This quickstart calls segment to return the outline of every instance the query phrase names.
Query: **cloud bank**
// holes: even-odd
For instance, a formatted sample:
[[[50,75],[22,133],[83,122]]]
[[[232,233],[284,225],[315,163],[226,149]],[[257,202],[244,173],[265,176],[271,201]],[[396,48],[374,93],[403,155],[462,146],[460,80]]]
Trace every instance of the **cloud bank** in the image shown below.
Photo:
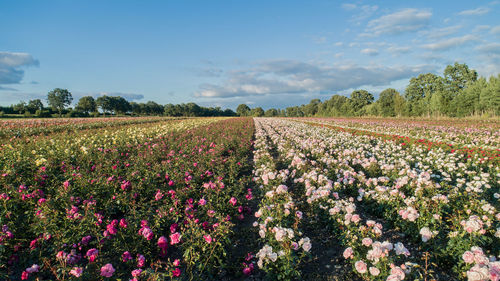
[[[290,60],[273,60],[259,63],[247,69],[231,71],[225,81],[219,84],[206,83],[199,86],[200,90],[195,93],[195,97],[214,98],[225,98],[255,96],[294,94],[315,93],[339,91],[366,86],[377,86],[388,85],[390,82],[408,78],[423,72],[435,71],[435,67],[430,65],[408,66],[381,66],[337,65],[328,65]]]
[[[24,76],[24,72],[23,67],[34,66],[38,66],[39,64],[38,60],[34,59],[31,55],[26,53],[4,52],[0,52],[0,89],[10,89],[1,86],[7,84],[19,84],[22,80]]]

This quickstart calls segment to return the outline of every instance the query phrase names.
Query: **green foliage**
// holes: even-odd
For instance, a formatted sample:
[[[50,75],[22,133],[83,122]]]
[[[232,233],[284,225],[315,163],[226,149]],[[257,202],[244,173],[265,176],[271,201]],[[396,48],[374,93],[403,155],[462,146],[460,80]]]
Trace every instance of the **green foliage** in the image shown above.
[[[73,99],[73,98],[70,92],[66,89],[56,88],[48,93],[47,99],[48,103],[53,109],[58,111],[59,115],[61,115],[66,106],[70,105]]]
[[[239,116],[248,116],[250,112],[250,108],[245,104],[239,104],[236,110],[236,114]]]
[[[254,117],[260,117],[264,116],[264,110],[260,107],[256,107],[258,108],[255,108],[250,111],[250,115]]]
[[[81,98],[80,99],[76,107],[76,109],[85,113],[96,112],[97,110],[97,104],[95,100],[92,96],[85,96]]]

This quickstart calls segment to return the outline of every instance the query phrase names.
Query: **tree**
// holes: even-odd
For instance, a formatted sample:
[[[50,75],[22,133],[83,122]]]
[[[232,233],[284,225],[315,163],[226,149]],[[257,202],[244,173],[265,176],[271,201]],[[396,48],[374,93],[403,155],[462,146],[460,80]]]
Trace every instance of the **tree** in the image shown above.
[[[279,114],[277,109],[272,108],[267,110],[266,110],[264,114],[264,116],[269,117],[274,117],[279,115],[277,114]]]
[[[392,88],[388,88],[381,92],[377,101],[377,103],[379,106],[380,111],[379,113],[383,116],[387,117],[388,116],[395,116],[395,99],[396,94],[399,95],[399,94],[396,90]]]
[[[481,91],[479,104],[484,112],[488,112],[498,116],[500,115],[500,73],[497,77],[491,76],[489,80],[487,88],[483,91]]]
[[[147,114],[162,115],[164,112],[164,107],[155,102],[151,101],[148,101],[145,105],[145,110]]]
[[[350,104],[349,103],[349,98],[345,96],[335,94],[329,100],[325,102],[329,116],[337,116],[346,115],[347,112],[344,109],[344,105]]]
[[[28,109],[30,113],[34,113],[38,110],[43,110],[43,104],[41,100],[39,99],[33,99],[35,100],[30,100],[27,105],[27,111]]]
[[[97,104],[95,100],[92,96],[85,96],[81,98],[80,97],[78,104],[76,105],[76,109],[85,113],[96,112],[97,110]]]
[[[374,98],[372,94],[365,90],[356,90],[351,93],[351,95],[350,104],[354,111],[357,115],[362,115],[362,111],[364,107],[370,104],[374,101]]]
[[[116,97],[111,97],[112,101],[111,103],[112,103],[113,110],[115,114],[124,114],[132,110],[130,103],[124,98],[119,96],[114,96]]]
[[[314,116],[318,111],[321,104],[321,101],[318,99],[312,99],[309,104],[305,105],[304,108],[303,113],[304,111],[305,116]]]
[[[201,116],[202,110],[197,104],[193,103],[187,103],[185,107],[185,116],[189,116],[192,117],[197,116]],[[220,108],[217,109],[220,111]]]
[[[26,105],[27,107],[26,102],[23,101],[19,102],[19,103],[12,106],[14,111],[19,112],[17,113],[22,114],[27,110]]]
[[[421,74],[417,77],[411,78],[409,84],[406,89],[405,94],[406,101],[408,102],[408,106],[409,114],[413,116],[419,116],[429,112],[429,104],[432,94],[439,91],[443,91],[443,80],[440,76],[430,73],[425,74]]]
[[[70,92],[66,89],[56,88],[48,93],[47,99],[49,106],[58,111],[60,117],[62,113],[66,106],[70,105],[73,99],[73,98]]]
[[[103,111],[104,115],[108,112],[112,112],[114,108],[113,101],[112,97],[105,95],[98,97],[96,101],[97,106]]]
[[[477,80],[478,76],[476,71],[468,68],[467,64],[460,64],[456,61],[454,65],[448,65],[444,71],[444,80],[446,85],[448,89],[456,94],[463,89],[469,84],[474,82]]]
[[[237,106],[236,113],[240,116],[248,116],[250,112],[250,108],[245,104],[241,104]]]
[[[260,117],[264,116],[264,111],[261,107],[257,107],[255,108],[250,111],[250,115],[254,117]]]
[[[393,97],[394,105],[394,110],[395,116],[397,116],[399,117],[403,115],[405,111],[406,106],[406,102],[404,98],[399,93],[397,91]]]
[[[487,90],[488,86],[488,82],[485,78],[481,77],[476,81],[470,84],[453,99],[453,107],[456,108],[456,112],[459,117],[472,115],[476,113],[480,113],[482,111],[480,105],[480,97],[482,93]]]

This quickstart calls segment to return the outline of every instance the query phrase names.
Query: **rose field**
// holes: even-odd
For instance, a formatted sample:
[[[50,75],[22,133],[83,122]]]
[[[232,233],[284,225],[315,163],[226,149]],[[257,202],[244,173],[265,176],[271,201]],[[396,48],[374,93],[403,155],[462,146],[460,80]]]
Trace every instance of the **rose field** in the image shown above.
[[[500,121],[357,118],[201,118],[125,117],[120,118],[30,119],[0,121],[0,280],[392,280],[500,280]]]

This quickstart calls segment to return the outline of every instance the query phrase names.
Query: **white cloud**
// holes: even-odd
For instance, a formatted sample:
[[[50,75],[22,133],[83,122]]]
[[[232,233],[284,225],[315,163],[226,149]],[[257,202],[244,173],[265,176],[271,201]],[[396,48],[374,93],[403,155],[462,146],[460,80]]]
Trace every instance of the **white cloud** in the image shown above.
[[[375,56],[379,54],[378,50],[376,49],[370,48],[366,48],[360,51],[362,52],[360,53],[371,56]]]
[[[403,47],[399,46],[392,46],[388,48],[387,47],[387,51],[392,54],[395,55],[397,55],[411,52],[411,48],[406,46]]]
[[[468,43],[472,41],[477,41],[478,39],[476,36],[472,35],[468,34],[470,35],[465,35],[461,37],[455,37],[447,39],[434,43],[432,43],[426,44],[422,46],[423,48],[435,51],[440,51],[449,49]]]
[[[344,45],[344,43],[342,42],[337,42],[333,45],[339,47],[340,47]]]
[[[199,91],[195,93],[195,97],[214,98],[225,98],[253,96],[318,93],[344,90],[364,86],[377,86],[386,85],[394,81],[411,77],[422,72],[434,71],[435,67],[428,65],[423,65],[411,67],[407,66],[394,66],[390,67],[377,65],[369,66],[361,66],[353,64],[327,65],[316,63],[310,63],[292,60],[273,60],[259,63],[247,69],[232,71],[222,84],[202,84]]]
[[[495,35],[500,35],[500,25],[494,27],[492,27],[490,31],[490,33],[494,34]]]
[[[479,74],[484,76],[497,75],[500,73],[500,43],[485,43],[474,48],[480,53],[479,58],[483,63],[478,69]]]
[[[342,9],[347,10],[353,10],[357,8],[358,7],[354,4],[350,3],[344,3],[341,5]]]
[[[490,12],[491,9],[490,8],[480,7],[478,8],[469,10],[465,10],[458,13],[458,15],[466,16],[477,15],[483,15],[489,12]]]
[[[447,36],[454,34],[458,31],[464,26],[461,25],[454,25],[456,26],[451,26],[440,28],[436,28],[418,32],[422,35],[425,36],[430,39],[440,39]]]
[[[25,53],[7,52],[0,52],[0,85],[5,84],[19,84],[24,76],[24,70],[20,69],[23,67],[32,66],[38,66],[40,63],[29,54]]]
[[[477,50],[481,52],[492,54],[500,54],[500,43],[487,43],[476,47],[476,51]]]
[[[382,16],[369,22],[365,31],[365,34],[371,36],[378,36],[384,34],[398,34],[411,31],[415,31],[427,26],[432,15],[431,11],[420,9],[407,8],[394,13]]]

